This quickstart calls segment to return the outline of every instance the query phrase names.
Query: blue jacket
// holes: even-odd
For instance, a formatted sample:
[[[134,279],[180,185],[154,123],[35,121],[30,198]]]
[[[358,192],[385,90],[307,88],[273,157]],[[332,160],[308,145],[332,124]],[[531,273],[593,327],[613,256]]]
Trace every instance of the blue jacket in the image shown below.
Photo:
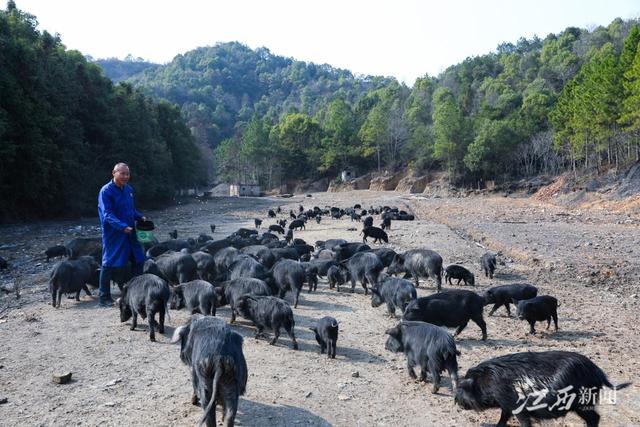
[[[141,245],[137,240],[135,231],[135,221],[140,219],[144,216],[134,208],[134,189],[127,184],[121,190],[112,180],[101,188],[98,198],[98,209],[102,232],[102,265],[108,267],[123,267],[133,257],[136,263],[142,263],[145,259],[144,251]],[[128,226],[134,228],[132,232],[128,234],[124,233],[124,229]]]

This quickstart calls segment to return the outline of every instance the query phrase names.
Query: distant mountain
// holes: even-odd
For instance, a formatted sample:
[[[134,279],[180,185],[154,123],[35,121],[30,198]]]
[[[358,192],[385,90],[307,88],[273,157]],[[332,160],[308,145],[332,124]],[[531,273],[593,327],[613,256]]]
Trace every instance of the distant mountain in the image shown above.
[[[104,75],[116,83],[127,79],[145,70],[154,69],[160,67],[160,65],[146,61],[141,58],[135,58],[129,55],[123,60],[116,58],[100,59],[91,61],[103,68]]]
[[[216,149],[213,164],[218,174],[230,181],[259,182],[267,188],[306,180],[334,177],[348,165],[360,173],[412,169],[422,174],[444,169],[451,183],[477,188],[490,181],[497,182],[539,174],[557,174],[567,170],[615,167],[634,162],[640,157],[640,147],[637,137],[640,127],[640,21],[616,18],[608,25],[587,29],[569,27],[557,34],[499,44],[494,52],[472,57],[451,66],[435,77],[426,75],[409,87],[391,78],[354,75],[349,71],[273,55],[266,47],[253,50],[237,42],[199,48],[175,57],[171,63],[142,71],[126,80],[146,94],[176,103],[202,150],[206,146]]]
[[[372,90],[386,86],[395,79],[368,76],[364,77],[354,76],[350,71],[296,60],[275,55],[265,48],[252,49],[238,42],[229,42],[196,49],[175,57],[173,61],[165,65],[146,68],[142,73],[132,76],[127,80],[151,95],[166,99],[180,106],[184,116],[199,140],[213,147],[226,138],[232,137],[238,124],[248,122],[252,116],[277,118],[284,113],[299,112],[313,115],[337,97],[354,104]]]

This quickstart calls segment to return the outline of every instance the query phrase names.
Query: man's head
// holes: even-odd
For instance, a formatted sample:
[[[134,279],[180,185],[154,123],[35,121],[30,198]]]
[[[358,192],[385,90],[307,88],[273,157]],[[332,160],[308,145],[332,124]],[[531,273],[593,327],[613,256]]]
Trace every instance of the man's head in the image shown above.
[[[130,175],[129,166],[125,163],[119,163],[114,166],[112,173],[114,179],[114,183],[120,187],[123,187],[129,181]]]

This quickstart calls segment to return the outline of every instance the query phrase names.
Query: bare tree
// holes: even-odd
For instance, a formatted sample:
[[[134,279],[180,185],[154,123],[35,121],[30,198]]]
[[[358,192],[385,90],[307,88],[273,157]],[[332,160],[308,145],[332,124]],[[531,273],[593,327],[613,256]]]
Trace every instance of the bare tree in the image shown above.
[[[554,148],[553,133],[549,130],[536,133],[531,139],[521,143],[516,152],[516,160],[523,166],[525,176],[529,176],[541,173],[555,174],[561,171],[565,163],[563,156],[557,153]]]
[[[396,164],[398,154],[408,138],[409,130],[404,115],[404,109],[399,100],[395,100],[389,110],[389,115],[387,123],[388,146],[388,150],[390,158],[390,164],[393,168]]]

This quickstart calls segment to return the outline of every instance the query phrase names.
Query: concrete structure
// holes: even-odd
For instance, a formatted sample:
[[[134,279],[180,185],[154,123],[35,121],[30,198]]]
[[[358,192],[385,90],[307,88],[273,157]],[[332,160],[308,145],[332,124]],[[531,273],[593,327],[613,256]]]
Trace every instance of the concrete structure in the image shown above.
[[[229,192],[230,196],[248,196],[259,197],[261,193],[259,185],[245,184],[231,184],[229,187]]]
[[[351,168],[347,168],[341,172],[341,178],[343,182],[346,182],[352,180],[356,178],[356,174],[355,170]]]

